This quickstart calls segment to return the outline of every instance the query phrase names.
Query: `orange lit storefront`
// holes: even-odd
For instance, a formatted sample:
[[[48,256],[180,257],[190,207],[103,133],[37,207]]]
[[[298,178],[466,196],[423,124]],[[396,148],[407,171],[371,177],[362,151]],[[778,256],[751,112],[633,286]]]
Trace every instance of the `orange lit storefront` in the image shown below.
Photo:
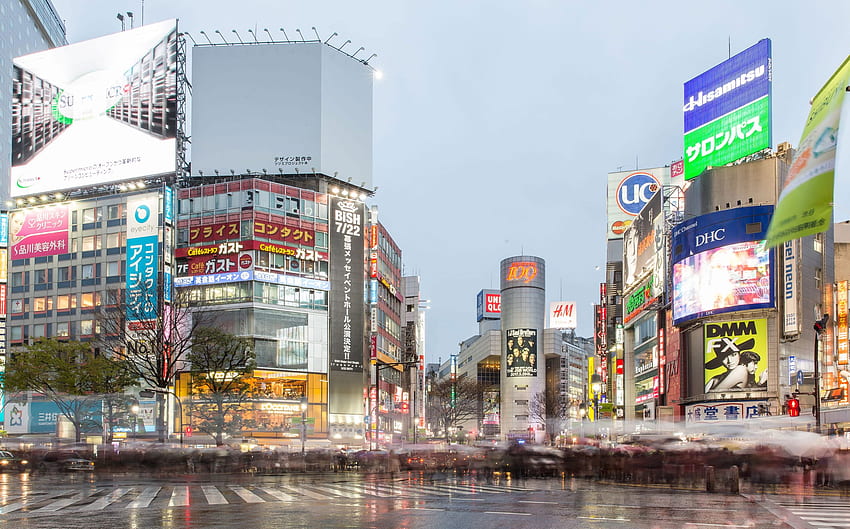
[[[259,369],[254,371],[251,381],[251,393],[253,398],[249,398],[244,405],[242,438],[256,438],[260,443],[280,445],[300,442],[301,414],[301,402],[303,397],[307,396],[307,439],[328,439],[327,406],[327,375],[319,374],[264,370]],[[190,373],[180,373],[176,387],[177,394],[183,403],[183,433],[198,432],[197,426],[192,423],[192,399],[189,389]]]

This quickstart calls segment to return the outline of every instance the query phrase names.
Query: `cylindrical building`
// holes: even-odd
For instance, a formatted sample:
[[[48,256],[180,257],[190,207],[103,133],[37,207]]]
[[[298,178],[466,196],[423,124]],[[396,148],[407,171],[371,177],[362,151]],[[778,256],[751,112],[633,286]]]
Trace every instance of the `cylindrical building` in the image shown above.
[[[540,425],[533,418],[529,407],[536,395],[545,392],[545,363],[541,357],[543,352],[542,343],[546,309],[545,304],[545,262],[542,258],[529,256],[516,256],[503,259],[500,266],[501,288],[501,323],[502,357],[501,382],[501,430],[503,439],[529,438],[533,432],[535,440],[542,435]]]

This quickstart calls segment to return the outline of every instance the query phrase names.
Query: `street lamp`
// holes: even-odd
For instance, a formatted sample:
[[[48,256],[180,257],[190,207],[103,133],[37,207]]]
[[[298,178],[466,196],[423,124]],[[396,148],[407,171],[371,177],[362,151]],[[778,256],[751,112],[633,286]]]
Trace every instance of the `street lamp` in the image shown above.
[[[132,432],[132,436],[135,441],[136,438],[137,425],[138,415],[140,408],[138,402],[134,402],[131,406],[130,410],[133,418]]]
[[[601,376],[597,374],[593,374],[591,377],[591,388],[593,395],[593,402],[594,422],[599,421],[599,396],[602,391],[602,380]]]
[[[308,400],[306,396],[301,398],[300,404],[301,414],[301,451],[302,459],[305,455],[306,433],[306,414],[308,407]]]
[[[821,420],[820,397],[820,384],[819,361],[819,344],[822,333],[826,331],[826,327],[829,320],[829,314],[824,314],[820,320],[815,321],[813,327],[816,333],[814,343],[814,401],[813,410],[815,418],[815,427],[817,433],[821,433]]]

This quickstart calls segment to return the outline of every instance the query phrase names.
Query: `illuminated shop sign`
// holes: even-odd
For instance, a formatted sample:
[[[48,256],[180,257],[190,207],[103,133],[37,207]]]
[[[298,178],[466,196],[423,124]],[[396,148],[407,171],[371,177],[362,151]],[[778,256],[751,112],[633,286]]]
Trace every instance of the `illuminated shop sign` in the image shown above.
[[[607,183],[607,239],[621,239],[634,219],[662,187],[670,184],[670,166],[636,171],[609,173]]]
[[[624,308],[624,322],[630,322],[635,316],[639,315],[644,308],[656,300],[658,298],[652,297],[655,290],[654,285],[655,278],[651,275],[646,281],[637,288],[626,298],[626,302]]]
[[[724,165],[771,146],[770,99],[772,74],[771,65],[771,43],[769,39],[763,39],[756,44],[685,83],[683,107],[684,123],[684,179],[691,179],[698,176],[709,166]]]
[[[520,281],[524,283],[530,283],[537,275],[537,263],[533,262],[512,262],[505,278],[506,281]]]
[[[126,283],[126,317],[128,328],[132,330],[140,329],[156,320],[159,290],[159,193],[148,193],[129,198],[127,202]]]
[[[744,391],[766,390],[768,373],[768,340],[766,319],[754,319],[723,322],[706,322],[704,330],[705,335],[704,360],[705,392]]]
[[[254,240],[238,241],[225,242],[215,245],[184,247],[175,249],[175,257],[179,258],[190,257],[237,254],[245,250],[256,250],[313,261],[328,261],[328,254],[311,248],[304,248],[294,247]]]
[[[195,244],[220,240],[232,239],[236,239],[240,238],[240,221],[233,221],[235,222],[218,223],[202,226],[189,226],[189,244]]]
[[[557,329],[575,329],[577,325],[576,306],[576,302],[560,301],[550,303],[549,312],[549,327]]]
[[[203,286],[255,280],[263,282],[319,290],[330,290],[330,282],[262,271],[252,270],[218,274],[178,277],[174,279],[174,287]]]
[[[686,423],[727,423],[740,422],[760,417],[759,409],[768,405],[768,401],[747,401],[743,402],[724,402],[718,403],[690,405],[686,406]]]
[[[313,246],[315,243],[315,231],[310,229],[287,226],[281,223],[254,220],[254,237],[259,238],[267,238],[289,243]]]
[[[507,377],[537,377],[537,329],[506,329],[506,359],[505,361]]]

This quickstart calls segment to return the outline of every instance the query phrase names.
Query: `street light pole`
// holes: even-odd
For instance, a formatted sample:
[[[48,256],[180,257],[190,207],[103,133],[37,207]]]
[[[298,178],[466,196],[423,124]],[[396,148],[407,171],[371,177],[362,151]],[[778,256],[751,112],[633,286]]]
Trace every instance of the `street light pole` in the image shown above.
[[[814,348],[814,396],[813,413],[815,417],[815,426],[817,434],[821,434],[821,417],[820,392],[819,345],[822,333],[826,331],[826,326],[829,320],[829,314],[824,314],[820,320],[815,321],[813,327],[815,331]]]
[[[301,416],[301,454],[303,459],[305,456],[306,434],[306,414],[308,406],[308,402],[307,397],[302,397],[300,402]]]

